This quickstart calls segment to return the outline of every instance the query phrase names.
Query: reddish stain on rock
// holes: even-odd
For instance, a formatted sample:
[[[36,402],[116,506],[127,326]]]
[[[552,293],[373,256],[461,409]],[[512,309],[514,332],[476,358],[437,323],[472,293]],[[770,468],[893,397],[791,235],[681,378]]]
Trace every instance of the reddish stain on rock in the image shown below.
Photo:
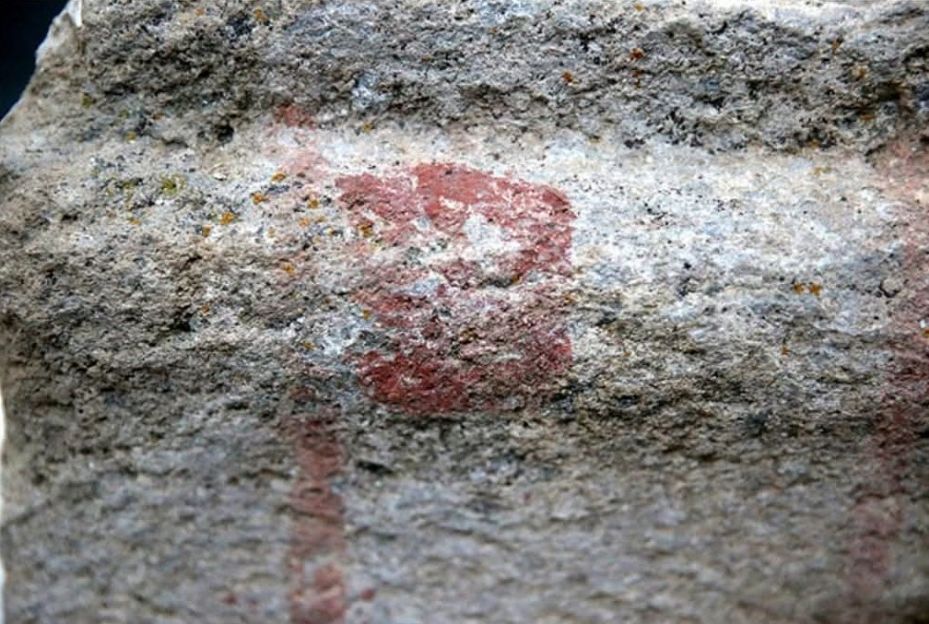
[[[878,157],[876,165],[884,185],[884,193],[900,202],[899,219],[904,226],[901,233],[903,249],[899,276],[906,285],[890,303],[892,310],[890,333],[892,358],[885,383],[883,404],[875,423],[875,433],[869,445],[869,458],[874,466],[874,477],[863,486],[855,512],[857,535],[853,545],[850,585],[856,601],[870,601],[890,587],[894,573],[893,551],[905,523],[910,489],[914,481],[912,460],[917,437],[916,429],[920,422],[925,422],[926,407],[929,402],[929,342],[924,335],[923,324],[929,320],[929,273],[925,260],[929,251],[929,145],[902,141],[891,145]]]
[[[315,128],[315,120],[312,114],[295,104],[292,103],[280,106],[274,110],[274,117],[275,121],[289,127],[293,127],[309,129]]]
[[[328,167],[328,162],[320,153],[310,146],[303,146],[297,154],[290,157],[283,165],[282,170],[286,175],[296,178],[295,182],[298,187],[302,186],[307,180],[312,181],[323,177]]]
[[[356,302],[372,313],[375,324],[382,332],[382,345],[356,358],[360,381],[374,400],[410,413],[441,414],[473,409],[507,409],[540,400],[572,362],[572,348],[566,325],[564,293],[571,270],[570,253],[574,215],[567,199],[554,188],[490,174],[458,164],[423,164],[397,175],[382,177],[366,174],[339,178],[340,200],[355,229],[365,232],[353,249],[366,275],[356,292]]]
[[[294,522],[287,562],[291,581],[290,602],[292,624],[343,624],[348,604],[342,565],[346,555],[346,542],[344,532],[344,507],[342,499],[332,488],[332,480],[341,472],[343,461],[342,447],[333,430],[334,420],[326,417],[306,420],[294,426],[292,435],[295,439],[298,476],[291,497]]]

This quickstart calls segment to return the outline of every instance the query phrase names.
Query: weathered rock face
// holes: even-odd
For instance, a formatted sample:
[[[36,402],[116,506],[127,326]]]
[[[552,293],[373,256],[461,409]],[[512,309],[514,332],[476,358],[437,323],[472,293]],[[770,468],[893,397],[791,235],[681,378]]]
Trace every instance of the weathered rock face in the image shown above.
[[[21,104],[0,124],[0,376],[8,418],[3,478],[6,622],[291,622],[296,624],[520,622],[924,622],[929,612],[929,284],[929,8],[923,2],[559,1],[86,0],[73,3],[42,50],[39,70]]]

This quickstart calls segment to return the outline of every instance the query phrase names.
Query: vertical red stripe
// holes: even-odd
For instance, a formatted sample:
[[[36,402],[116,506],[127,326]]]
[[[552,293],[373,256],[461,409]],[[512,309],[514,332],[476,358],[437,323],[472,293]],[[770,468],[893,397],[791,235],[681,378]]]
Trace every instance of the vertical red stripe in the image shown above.
[[[344,531],[344,507],[342,499],[332,488],[332,482],[342,470],[343,450],[334,431],[334,418],[308,418],[294,424],[293,432],[298,475],[291,496],[294,524],[288,558],[288,566],[291,580],[290,605],[292,624],[342,624],[345,620],[347,600],[343,566],[346,550]]]
[[[915,430],[920,418],[925,419],[929,393],[929,330],[923,324],[929,317],[929,210],[925,203],[929,195],[929,151],[926,146],[907,142],[898,142],[887,149],[875,162],[887,196],[900,202],[897,220],[901,228],[902,252],[899,279],[903,287],[891,302],[890,341],[891,359],[883,393],[882,405],[875,422],[875,433],[869,443],[869,460],[873,468],[872,478],[865,484],[858,497],[854,512],[857,533],[852,550],[850,586],[857,601],[870,601],[887,589],[892,579],[894,564],[893,548],[900,536],[907,514],[908,478],[915,441]]]

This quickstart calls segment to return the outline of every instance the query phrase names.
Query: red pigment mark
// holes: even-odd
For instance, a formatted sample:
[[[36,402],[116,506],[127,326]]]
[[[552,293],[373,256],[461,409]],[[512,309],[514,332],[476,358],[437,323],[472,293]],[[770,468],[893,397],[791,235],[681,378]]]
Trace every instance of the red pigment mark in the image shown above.
[[[925,407],[929,394],[929,344],[921,324],[929,319],[929,278],[924,259],[929,251],[929,154],[927,147],[900,142],[889,147],[878,159],[877,166],[887,195],[901,202],[903,255],[900,276],[907,286],[892,301],[893,309],[890,327],[892,357],[885,386],[882,409],[877,417],[876,432],[870,443],[870,455],[875,467],[873,479],[865,485],[854,511],[858,534],[853,548],[850,585],[856,600],[868,601],[887,589],[892,582],[894,563],[892,549],[903,527],[908,495],[906,484],[916,437],[915,426],[925,415]]]
[[[328,164],[326,160],[318,151],[308,148],[303,148],[298,154],[294,155],[285,162],[282,169],[286,175],[297,177],[300,184],[305,180],[316,180],[322,177],[327,168]]]
[[[290,605],[292,624],[343,624],[348,606],[345,581],[342,569],[346,554],[346,542],[344,534],[344,508],[342,498],[332,490],[332,480],[340,473],[343,462],[342,448],[333,430],[334,419],[330,418],[307,419],[292,428],[296,444],[295,454],[299,472],[291,498],[291,503],[295,517],[288,558],[288,566],[291,580]]]
[[[326,180],[330,178],[328,162],[317,147],[315,132],[300,129],[292,131],[273,126],[267,129],[267,141],[263,146],[263,155],[277,165],[271,179],[252,194],[250,210],[259,210],[267,217],[275,222],[274,231],[281,233],[276,241],[280,247],[293,249],[306,235],[299,231],[324,222],[327,218],[320,212],[313,213],[321,206],[321,191]],[[299,252],[281,259],[289,263],[302,274],[313,265],[303,262],[305,253]]]
[[[310,129],[315,128],[315,120],[311,113],[295,104],[291,103],[289,104],[280,106],[274,110],[274,120],[279,123],[291,127]]]
[[[288,420],[286,435],[293,442],[297,474],[290,497],[293,519],[286,565],[289,583],[290,624],[344,624],[352,599],[348,594],[345,570],[348,560],[343,500],[333,488],[333,482],[343,470],[344,451],[336,433],[337,413],[325,412],[315,417],[291,416]],[[327,176],[328,163],[315,146],[312,117],[293,105],[278,109],[275,116],[278,125],[269,128],[268,141],[264,149],[265,155],[281,164],[271,183],[287,187],[269,197],[269,213],[290,215],[299,220],[305,219],[308,211],[319,207],[319,180]],[[293,389],[289,398],[300,410],[309,409],[319,398],[310,386]],[[310,270],[298,255],[282,258],[280,266],[288,278],[299,271]],[[324,379],[328,372],[316,369],[306,371],[307,378]],[[281,134],[288,135],[288,142],[281,141]],[[283,134],[283,126],[294,128]],[[281,239],[282,245],[295,239]],[[289,141],[298,142],[295,149]]]
[[[279,163],[278,174],[283,174],[283,179],[274,182],[284,182],[291,186],[295,184],[299,186],[304,184],[307,180],[318,180],[326,176],[329,166],[327,159],[322,155],[314,142],[315,132],[298,128],[292,132],[287,132],[287,141],[297,141],[297,146],[289,145],[282,140],[282,127],[271,126],[268,130],[268,141],[262,152],[271,159]]]
[[[411,413],[447,413],[471,409],[511,409],[543,398],[554,380],[571,365],[572,352],[564,308],[564,287],[571,272],[570,253],[574,215],[566,198],[554,188],[496,176],[456,164],[421,164],[402,174],[385,178],[366,174],[339,178],[340,200],[356,230],[363,233],[353,250],[365,273],[355,300],[372,314],[383,335],[383,346],[363,353],[356,361],[360,381],[375,400]]]
[[[298,186],[309,180],[317,180],[327,175],[329,164],[320,152],[314,142],[316,125],[311,113],[295,104],[291,103],[277,107],[273,114],[274,123],[267,128],[268,141],[263,150],[264,154],[281,163],[278,173],[283,175],[283,181],[293,177],[299,178],[295,181]],[[294,140],[298,146],[293,146]],[[286,136],[286,141],[281,140]]]

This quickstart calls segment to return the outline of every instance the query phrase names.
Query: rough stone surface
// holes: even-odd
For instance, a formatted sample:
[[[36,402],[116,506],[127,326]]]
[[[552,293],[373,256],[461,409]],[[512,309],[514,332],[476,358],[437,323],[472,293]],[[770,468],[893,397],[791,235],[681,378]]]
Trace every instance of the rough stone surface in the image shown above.
[[[7,623],[107,622],[474,623],[738,622],[914,624],[929,621],[929,81],[929,7],[923,2],[484,0],[263,0],[74,0],[41,49],[38,72],[19,106],[0,124],[0,372],[7,416],[2,537]]]

